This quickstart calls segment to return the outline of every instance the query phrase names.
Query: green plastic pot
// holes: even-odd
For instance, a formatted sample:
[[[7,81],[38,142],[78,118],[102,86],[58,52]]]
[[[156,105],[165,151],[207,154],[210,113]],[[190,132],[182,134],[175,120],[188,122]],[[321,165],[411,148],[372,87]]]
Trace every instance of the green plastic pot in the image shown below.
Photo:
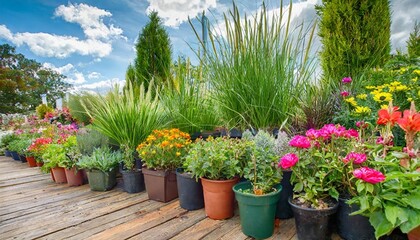
[[[91,170],[87,172],[89,185],[92,191],[107,191],[112,189],[116,184],[116,169],[111,170],[113,171],[107,172],[103,172],[99,170]]]
[[[280,184],[276,185],[275,187],[277,191],[262,195],[256,195],[242,192],[253,188],[251,182],[242,182],[235,185],[233,188],[239,207],[240,219],[242,231],[245,235],[253,237],[257,239],[264,239],[272,236],[274,229],[274,225],[276,210],[282,188]]]

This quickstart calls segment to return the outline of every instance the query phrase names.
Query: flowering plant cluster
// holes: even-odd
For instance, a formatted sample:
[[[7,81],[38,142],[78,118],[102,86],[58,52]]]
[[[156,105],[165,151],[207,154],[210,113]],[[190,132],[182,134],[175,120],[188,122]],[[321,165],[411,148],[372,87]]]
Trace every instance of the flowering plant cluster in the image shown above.
[[[145,165],[150,169],[169,169],[171,170],[176,168],[182,166],[182,159],[187,153],[191,144],[190,135],[175,128],[173,129],[155,130],[147,137],[146,141],[137,146],[137,150]]]
[[[377,144],[368,147],[372,150],[369,157],[376,160],[372,162],[376,170],[365,171],[364,169],[354,174],[359,179],[356,183],[358,195],[352,199],[349,203],[357,203],[361,209],[353,214],[361,214],[369,217],[370,222],[375,229],[375,236],[378,238],[391,232],[398,226],[405,234],[420,225],[420,155],[419,146],[416,147],[415,137],[420,131],[420,114],[416,111],[414,102],[409,110],[405,110],[403,114],[390,104],[387,110],[383,109],[379,111],[377,123],[381,134],[378,138]],[[392,146],[392,130],[396,124],[404,131],[407,144],[405,148]],[[370,171],[383,172],[385,176],[372,176]]]
[[[47,145],[52,143],[52,139],[51,138],[47,138],[41,137],[36,139],[32,142],[32,143],[28,148],[28,152],[35,157],[39,159],[42,157],[43,152],[45,149]]]
[[[356,178],[362,178],[373,182],[375,178],[380,179],[380,174],[367,167],[367,157],[359,136],[359,132],[354,129],[347,129],[343,126],[331,124],[327,124],[320,129],[309,129],[305,135],[296,135],[290,140],[289,144],[295,151],[286,154],[279,160],[279,167],[293,170],[291,181],[295,184],[294,191],[295,193],[294,198],[299,203],[310,207],[319,209],[328,208],[328,202],[331,198],[338,199],[339,195],[356,195],[356,185],[355,187]],[[365,127],[362,123],[359,127]]]

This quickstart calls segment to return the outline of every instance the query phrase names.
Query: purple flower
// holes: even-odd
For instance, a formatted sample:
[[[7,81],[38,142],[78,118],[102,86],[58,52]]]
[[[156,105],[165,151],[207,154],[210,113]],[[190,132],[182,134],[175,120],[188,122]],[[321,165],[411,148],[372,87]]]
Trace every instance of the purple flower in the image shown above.
[[[345,77],[342,79],[342,83],[347,84],[347,83],[351,83],[352,81],[351,77]]]
[[[290,146],[298,148],[310,148],[311,146],[311,144],[307,137],[301,135],[297,135],[291,139],[289,143],[289,147]]]
[[[299,159],[298,156],[292,153],[289,153],[285,155],[280,159],[278,166],[284,169],[287,169],[291,167],[295,166]]]

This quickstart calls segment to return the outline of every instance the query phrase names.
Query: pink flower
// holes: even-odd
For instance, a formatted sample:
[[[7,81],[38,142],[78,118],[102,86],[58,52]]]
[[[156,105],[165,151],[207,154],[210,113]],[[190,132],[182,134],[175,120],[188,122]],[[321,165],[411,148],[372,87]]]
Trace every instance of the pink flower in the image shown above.
[[[363,121],[357,121],[356,124],[357,127],[360,128],[367,128],[368,127],[368,123],[367,123]]]
[[[352,78],[350,77],[345,77],[342,79],[342,83],[346,84],[347,83],[351,83],[352,82]]]
[[[295,166],[295,165],[298,161],[299,160],[298,156],[292,153],[288,153],[281,158],[279,163],[278,166],[284,169],[287,169],[291,167]]]
[[[301,135],[297,135],[291,139],[289,143],[289,147],[290,146],[298,148],[310,148],[311,146],[311,144],[307,137]]]
[[[319,136],[319,135],[318,131],[312,128],[308,130],[307,130],[305,135],[307,136],[305,137],[309,137],[308,138],[313,140],[318,138]]]
[[[361,167],[363,168],[356,169],[353,171],[353,175],[357,178],[369,183],[375,184],[381,182],[382,182],[385,180],[385,176],[380,172],[376,170],[366,167]]]
[[[343,97],[346,97],[350,95],[348,91],[343,91],[339,94]]]
[[[345,137],[346,136],[348,138],[353,138],[351,137],[355,138],[358,138],[359,136],[359,132],[357,130],[353,129],[349,129],[346,133]]]
[[[344,163],[353,162],[356,164],[360,164],[366,161],[367,157],[366,154],[362,153],[360,153],[350,152],[343,160]]]

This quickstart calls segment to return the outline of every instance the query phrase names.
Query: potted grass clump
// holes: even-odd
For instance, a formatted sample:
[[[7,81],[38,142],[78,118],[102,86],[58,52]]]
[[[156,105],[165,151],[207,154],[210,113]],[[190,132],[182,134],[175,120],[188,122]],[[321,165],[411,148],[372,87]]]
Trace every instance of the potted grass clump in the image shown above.
[[[80,158],[76,165],[80,168],[87,170],[88,179],[91,190],[96,191],[107,191],[113,188],[116,184],[116,174],[118,167],[118,165],[122,158],[122,155],[120,151],[112,152],[108,147],[103,147],[94,149],[91,155],[86,155]]]
[[[210,137],[206,140],[197,140],[192,146],[185,160],[186,171],[190,172],[196,179],[201,178],[203,190],[206,215],[211,219],[220,220],[230,218],[234,215],[234,194],[232,187],[237,183],[242,172],[246,156],[247,142],[236,139],[231,139],[226,137],[214,138]]]
[[[239,207],[242,230],[245,235],[260,239],[269,238],[273,233],[276,210],[282,188],[280,184],[281,176],[281,171],[277,168],[278,156],[275,149],[276,145],[275,139],[267,132],[263,131],[259,131],[254,138],[251,133],[244,132],[243,137],[244,141],[250,141],[248,152],[250,155],[244,169],[244,178],[249,181],[237,183],[233,188]]]
[[[174,128],[172,129],[154,130],[147,138],[145,142],[142,143],[136,148],[144,164],[143,172],[145,177],[146,190],[148,191],[149,198],[157,201],[168,202],[178,197],[177,180],[175,172],[176,168],[182,166],[182,159],[187,153],[191,142],[189,134]]]

